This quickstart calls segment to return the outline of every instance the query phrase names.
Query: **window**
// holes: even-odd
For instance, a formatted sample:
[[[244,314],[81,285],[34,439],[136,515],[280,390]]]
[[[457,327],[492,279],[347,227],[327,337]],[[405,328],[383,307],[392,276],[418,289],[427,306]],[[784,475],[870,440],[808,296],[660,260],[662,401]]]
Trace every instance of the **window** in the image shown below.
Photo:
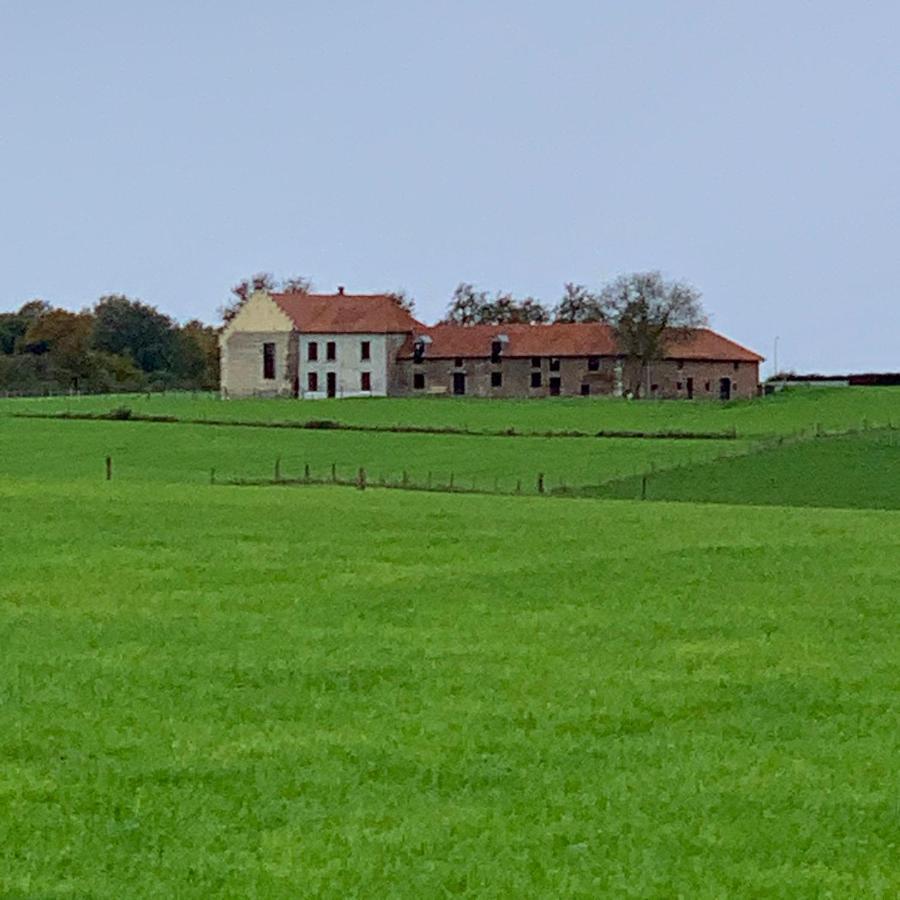
[[[318,374],[315,372],[309,372],[307,378],[307,390],[310,392],[318,392]]]
[[[654,393],[658,391],[658,384],[652,384],[651,387],[651,392]]]
[[[676,389],[680,392],[683,388],[683,383],[679,380],[676,384]]]
[[[318,357],[318,346],[317,342],[313,341],[308,343],[307,348],[307,357],[308,361],[317,361]]]
[[[678,360],[677,363],[677,368],[678,370],[682,370],[684,366],[684,361],[682,360]]]
[[[333,340],[326,343],[326,360],[330,361],[334,361],[336,358],[336,344]]]
[[[540,388],[542,385],[542,377],[540,371],[531,373],[531,388]]]
[[[365,371],[360,373],[360,389],[363,391],[371,391],[371,372]]]
[[[595,356],[588,357],[588,371],[599,371],[600,361],[599,357]]]
[[[263,344],[263,378],[269,380],[275,379],[275,359],[276,347],[275,343],[267,342]]]
[[[425,387],[425,377],[424,373],[419,372],[413,374],[413,388],[417,390],[423,390]]]
[[[422,341],[415,341],[414,348],[413,361],[417,364],[422,363],[425,350],[425,343]]]
[[[463,358],[459,357],[456,357],[454,361],[454,366],[458,368],[463,366]]]
[[[371,346],[370,341],[361,341],[360,349],[361,355],[361,360],[364,361],[371,359]]]
[[[550,371],[560,371],[560,358],[550,358],[549,367]]]
[[[502,349],[502,342],[498,340],[492,342],[491,349],[491,363],[499,363],[501,359]]]
[[[588,396],[590,393],[590,384],[584,382],[581,386],[581,396]]]
[[[532,368],[541,368],[541,357],[531,357],[531,364]]]
[[[491,372],[491,386],[496,388],[502,386],[502,372]]]
[[[710,392],[711,388],[711,382],[706,380],[705,385],[705,390]]]
[[[738,372],[740,363],[738,362],[734,362],[733,365],[733,370]]]

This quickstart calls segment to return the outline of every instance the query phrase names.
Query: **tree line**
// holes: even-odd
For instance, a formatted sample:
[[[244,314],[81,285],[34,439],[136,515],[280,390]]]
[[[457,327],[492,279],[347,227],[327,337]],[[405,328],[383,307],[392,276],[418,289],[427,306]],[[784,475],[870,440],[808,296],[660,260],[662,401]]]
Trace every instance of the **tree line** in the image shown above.
[[[0,391],[28,393],[59,391],[101,392],[172,389],[215,390],[219,383],[218,328],[193,319],[182,326],[151,305],[117,294],[101,297],[94,306],[77,313],[58,308],[40,299],[26,303],[16,312],[0,313]],[[442,321],[464,326],[485,325],[603,322],[613,327],[621,353],[645,368],[668,353],[672,344],[706,323],[699,292],[683,282],[665,280],[659,272],[623,274],[595,292],[582,284],[566,283],[560,302],[549,308],[533,297],[517,298],[507,292],[488,293],[462,281],[454,292]],[[279,281],[270,273],[258,273],[235,284],[218,312],[227,325],[256,290],[303,294],[312,291],[312,281],[299,275]],[[415,301],[402,290],[391,293],[397,303],[413,313]]]
[[[218,330],[195,319],[181,325],[152,306],[118,294],[101,297],[93,307],[77,312],[57,308],[42,300],[27,301],[18,311],[0,314],[0,390],[21,393],[42,393],[60,391],[103,392],[173,389],[217,389],[219,380]]]

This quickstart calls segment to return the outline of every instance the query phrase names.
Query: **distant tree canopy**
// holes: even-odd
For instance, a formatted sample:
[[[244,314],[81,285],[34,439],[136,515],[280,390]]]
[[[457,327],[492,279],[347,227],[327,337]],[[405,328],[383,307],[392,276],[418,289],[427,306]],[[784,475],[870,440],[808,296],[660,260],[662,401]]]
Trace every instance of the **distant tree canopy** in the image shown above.
[[[121,295],[109,295],[101,298],[92,308],[77,313],[53,307],[42,300],[27,302],[16,312],[0,314],[0,390],[29,393],[65,390],[92,391],[136,390],[165,388],[212,389],[218,387],[218,331],[196,320],[181,326],[152,306]]]
[[[554,321],[563,323],[604,322],[608,321],[608,312],[600,295],[592,292],[584,285],[569,282],[564,285],[564,295],[554,310]]]
[[[509,293],[499,291],[492,299],[487,292],[477,290],[472,284],[462,282],[457,286],[442,322],[461,325],[490,324],[497,325],[518,323],[527,324],[536,324],[548,322],[551,314],[540,302],[530,297],[519,300]]]

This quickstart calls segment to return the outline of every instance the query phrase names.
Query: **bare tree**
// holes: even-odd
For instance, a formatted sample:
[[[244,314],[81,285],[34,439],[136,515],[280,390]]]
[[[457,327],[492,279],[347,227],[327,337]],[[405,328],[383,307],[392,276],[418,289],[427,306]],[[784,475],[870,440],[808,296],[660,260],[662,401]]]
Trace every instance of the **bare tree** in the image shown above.
[[[309,293],[312,289],[312,283],[310,279],[303,276],[293,276],[279,282],[272,273],[261,272],[244,279],[232,287],[230,292],[231,296],[227,303],[218,309],[225,325],[233,319],[254,292],[261,291],[301,294]]]
[[[606,322],[608,318],[607,311],[599,295],[591,292],[585,285],[569,282],[564,285],[564,294],[559,304],[555,307],[553,315],[555,322],[568,323],[594,322]]]
[[[473,284],[461,282],[455,290],[442,323],[447,324],[470,325],[477,324],[483,321],[484,311],[488,303],[488,296],[486,292],[477,291]]]
[[[312,283],[310,279],[304,276],[293,276],[283,280],[281,284],[281,292],[288,294],[307,294],[311,292],[312,288]]]
[[[389,296],[404,310],[411,315],[415,315],[415,310],[416,302],[414,298],[410,296],[405,289],[401,288],[394,291],[390,292]]]
[[[646,383],[646,393],[650,395],[651,365],[665,356],[673,344],[689,338],[694,331],[708,322],[700,302],[700,293],[690,285],[680,282],[665,280],[659,271],[622,275],[604,287],[600,295],[600,299],[614,327],[620,352],[639,365],[641,377],[635,386],[640,396],[641,382]]]

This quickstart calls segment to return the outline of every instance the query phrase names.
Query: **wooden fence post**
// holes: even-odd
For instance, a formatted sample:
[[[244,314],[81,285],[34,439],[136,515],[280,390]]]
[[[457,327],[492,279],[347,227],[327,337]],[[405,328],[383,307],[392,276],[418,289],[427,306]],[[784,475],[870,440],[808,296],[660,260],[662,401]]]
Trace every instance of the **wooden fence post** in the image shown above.
[[[274,471],[274,480],[278,483],[281,479],[281,471],[280,464],[281,462],[280,457],[277,457],[275,462]]]
[[[106,481],[112,481],[112,460],[111,456],[107,456],[105,460],[106,474]]]
[[[402,473],[402,487],[407,489],[408,485],[408,472],[404,469]]]
[[[304,479],[308,484],[310,480],[310,467],[308,463],[305,463],[304,470]]]
[[[539,472],[537,480],[537,488],[539,493],[544,493],[544,474]]]
[[[359,468],[357,478],[357,489],[364,490],[366,486],[366,473],[364,468]]]
[[[332,462],[331,467],[331,479],[332,483],[336,483],[337,479],[336,470],[336,464]]]
[[[643,473],[642,477],[641,490],[641,499],[644,500],[646,499],[647,487],[647,475]]]
[[[211,485],[215,485],[216,481],[216,471],[213,467],[210,471],[210,483]]]

